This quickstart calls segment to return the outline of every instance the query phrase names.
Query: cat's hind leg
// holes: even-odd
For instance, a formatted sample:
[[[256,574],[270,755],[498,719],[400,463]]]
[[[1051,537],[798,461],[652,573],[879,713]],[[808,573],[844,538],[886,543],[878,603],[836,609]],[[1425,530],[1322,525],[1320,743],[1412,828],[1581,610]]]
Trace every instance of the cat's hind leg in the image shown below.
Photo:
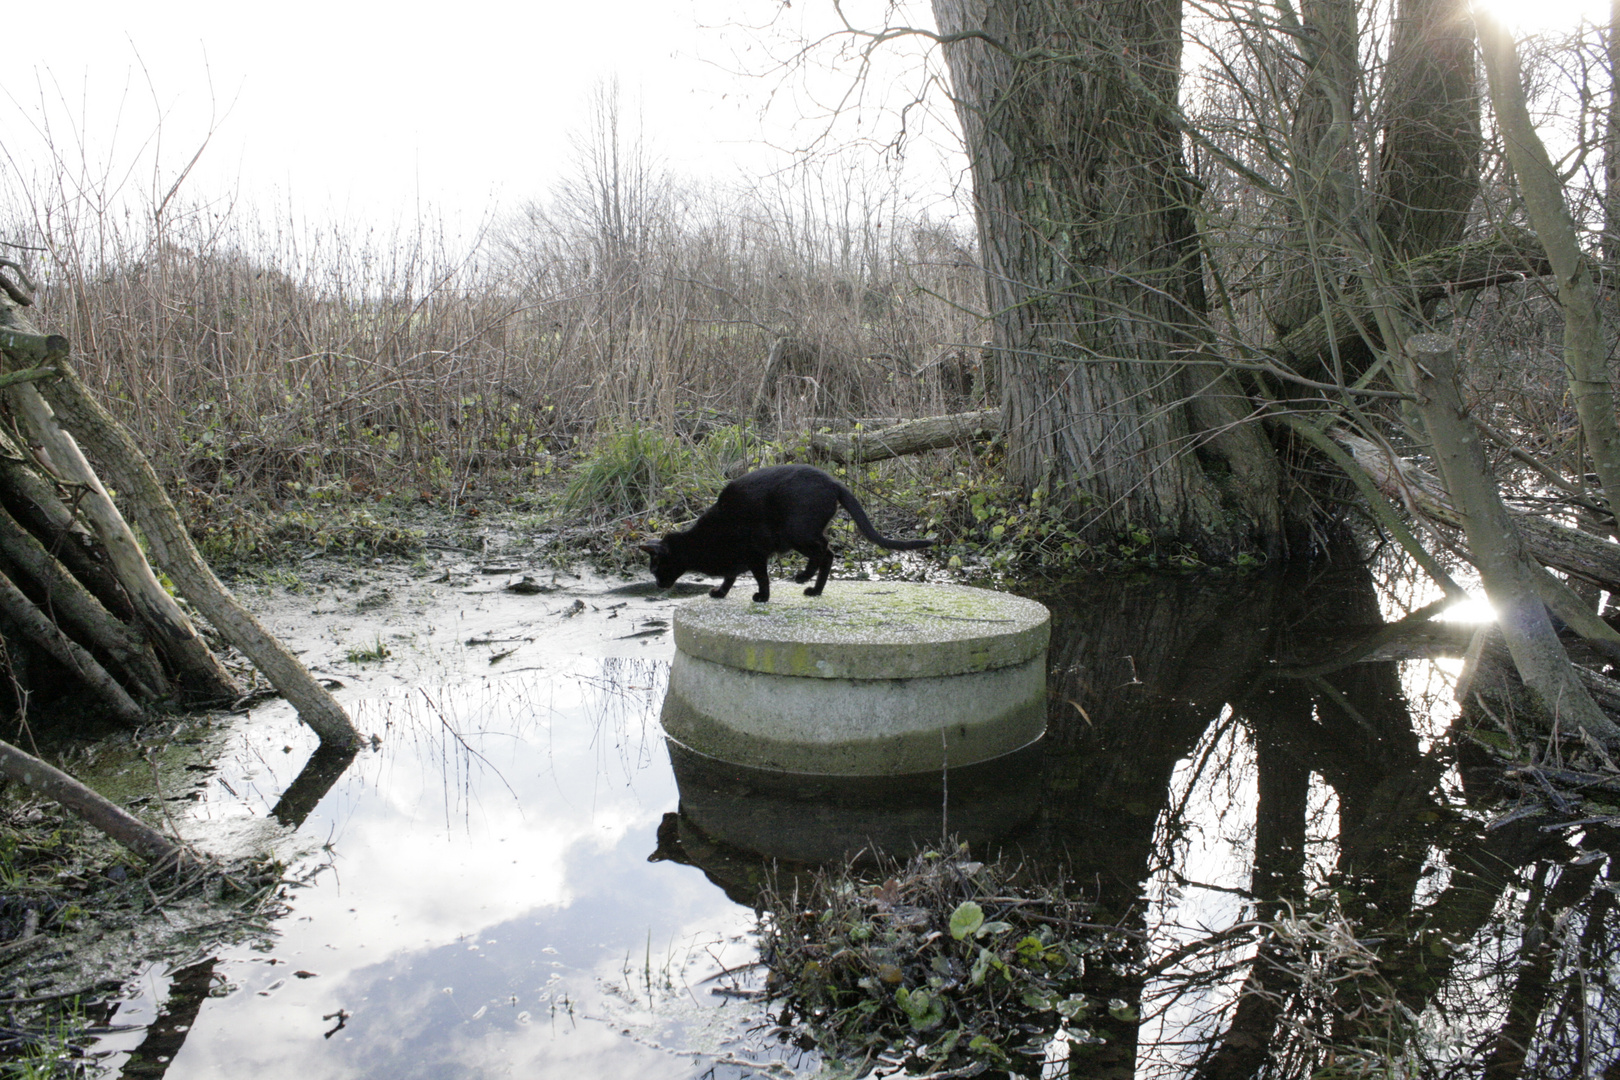
[[[770,593],[770,585],[768,573],[768,563],[767,559],[762,558],[752,563],[749,567],[755,578],[759,588],[752,598],[756,602],[768,602]]]
[[[808,558],[808,563],[803,573],[794,579],[801,583],[810,579],[813,573],[816,578],[814,585],[804,590],[806,596],[818,596],[822,593],[828,578],[833,560],[833,555],[830,545],[823,539],[818,547],[803,549]]]

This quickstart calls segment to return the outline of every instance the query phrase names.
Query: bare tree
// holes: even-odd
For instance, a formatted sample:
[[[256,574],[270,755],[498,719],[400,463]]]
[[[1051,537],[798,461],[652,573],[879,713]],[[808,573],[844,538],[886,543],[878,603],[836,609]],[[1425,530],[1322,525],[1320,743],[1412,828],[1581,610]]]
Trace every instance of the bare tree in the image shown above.
[[[1177,108],[1182,49],[1180,0],[1156,0],[1126,5],[1068,4],[1047,0],[935,0],[934,6],[970,158],[989,304],[1003,373],[1010,474],[1021,484],[1083,509],[1099,536],[1140,528],[1221,554],[1275,546],[1281,533],[1277,461],[1258,426],[1245,424],[1251,405],[1206,354],[1204,272],[1195,216],[1196,190],[1185,166]]]

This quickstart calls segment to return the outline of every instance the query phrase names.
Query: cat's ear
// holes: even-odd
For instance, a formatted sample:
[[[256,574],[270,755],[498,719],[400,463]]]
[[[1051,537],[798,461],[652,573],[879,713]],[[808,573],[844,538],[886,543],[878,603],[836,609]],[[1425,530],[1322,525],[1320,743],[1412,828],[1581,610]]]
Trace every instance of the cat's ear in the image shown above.
[[[667,553],[667,546],[661,541],[644,543],[638,545],[639,549],[651,555],[658,555]]]

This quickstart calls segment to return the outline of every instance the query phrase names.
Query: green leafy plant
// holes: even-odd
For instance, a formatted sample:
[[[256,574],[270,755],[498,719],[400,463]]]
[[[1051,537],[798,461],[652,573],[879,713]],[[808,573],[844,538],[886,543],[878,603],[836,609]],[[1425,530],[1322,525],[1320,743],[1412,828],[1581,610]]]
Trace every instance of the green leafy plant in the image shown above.
[[[655,429],[631,427],[601,437],[592,452],[575,467],[562,496],[562,508],[569,514],[597,519],[632,517],[670,508],[672,504],[687,505],[700,489],[718,490],[717,477],[689,443]]]
[[[806,904],[802,881],[797,896],[770,895],[763,948],[790,1033],[809,1037],[832,1062],[856,1063],[878,1052],[901,1053],[933,1070],[1036,1067],[1049,1040],[1060,1031],[1079,1041],[1091,1037],[1080,1026],[1093,1006],[1080,987],[1087,952],[1112,946],[1107,934],[1086,925],[1087,907],[1058,888],[1020,882],[1009,869],[973,862],[960,850],[952,855],[925,853],[904,864],[885,862],[874,873],[822,872],[813,879]]]

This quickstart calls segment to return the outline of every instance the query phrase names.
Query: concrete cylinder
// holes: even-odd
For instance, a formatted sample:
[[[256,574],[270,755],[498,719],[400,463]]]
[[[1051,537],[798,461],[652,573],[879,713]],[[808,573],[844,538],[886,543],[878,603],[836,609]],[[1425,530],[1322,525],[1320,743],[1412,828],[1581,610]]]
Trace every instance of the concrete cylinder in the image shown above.
[[[851,776],[890,776],[974,764],[1017,750],[1039,738],[1045,725],[1045,673],[1050,616],[1043,605],[1017,596],[964,586],[884,582],[833,582],[820,598],[781,593],[768,604],[699,598],[678,607],[674,619],[675,654],[662,719],[667,735],[695,751],[734,764],[785,772]]]

